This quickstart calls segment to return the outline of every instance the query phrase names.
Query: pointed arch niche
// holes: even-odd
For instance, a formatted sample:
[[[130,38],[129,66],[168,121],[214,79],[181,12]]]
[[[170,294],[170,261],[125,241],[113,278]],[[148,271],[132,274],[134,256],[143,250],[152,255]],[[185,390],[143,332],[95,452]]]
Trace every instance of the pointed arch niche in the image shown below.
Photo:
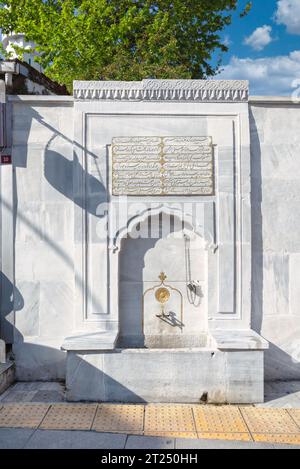
[[[131,218],[127,224],[115,234],[110,252],[110,304],[112,313],[119,324],[119,344],[123,347],[140,347],[159,348],[196,346],[201,347],[206,345],[208,317],[208,246],[203,233],[203,226],[194,227],[191,215],[183,215],[181,210],[172,210],[163,206],[155,209],[149,209]],[[170,301],[163,307],[157,300],[155,294],[161,283],[160,275],[162,271],[167,276],[163,285],[172,293]]]

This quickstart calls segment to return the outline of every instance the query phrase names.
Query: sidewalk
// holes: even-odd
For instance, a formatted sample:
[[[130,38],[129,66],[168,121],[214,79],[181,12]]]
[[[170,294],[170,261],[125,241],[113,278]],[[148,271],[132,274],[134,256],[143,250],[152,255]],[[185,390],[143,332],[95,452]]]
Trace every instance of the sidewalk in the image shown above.
[[[123,448],[143,447],[148,448],[161,448],[248,447],[256,448],[258,443],[263,443],[267,446],[285,444],[300,448],[300,407],[298,403],[299,383],[293,383],[294,394],[286,395],[287,388],[282,386],[278,388],[272,386],[272,394],[274,398],[261,407],[247,406],[228,406],[164,404],[146,404],[128,405],[122,404],[68,403],[64,402],[64,387],[58,383],[17,383],[0,397],[0,447],[9,447],[10,443],[18,447],[53,447],[74,448],[78,447]]]
[[[172,439],[237,441],[278,444],[300,445],[300,409],[257,408],[253,407],[165,404],[155,404],[139,405],[82,403],[75,404],[63,403],[48,404],[44,403],[3,403],[0,409],[0,428],[38,430],[37,435],[42,434],[44,430],[79,431],[106,434],[120,434],[158,437]]]
[[[0,450],[3,449],[103,449],[107,450],[118,449],[143,449],[156,450],[171,449],[169,450],[194,449],[299,449],[299,446],[287,445],[277,445],[265,443],[261,444],[252,442],[247,442],[211,440],[196,440],[139,436],[128,435],[124,434],[114,434],[78,431],[56,431],[4,428],[0,428]]]

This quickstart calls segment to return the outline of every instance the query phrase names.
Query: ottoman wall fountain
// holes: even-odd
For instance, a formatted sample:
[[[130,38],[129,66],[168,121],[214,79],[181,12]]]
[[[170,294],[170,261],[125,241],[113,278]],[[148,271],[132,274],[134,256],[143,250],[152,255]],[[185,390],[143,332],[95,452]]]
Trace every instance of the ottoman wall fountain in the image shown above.
[[[64,340],[63,349],[67,351],[67,396],[70,401],[89,400],[135,402],[185,402],[250,403],[263,401],[263,355],[268,343],[251,329],[251,247],[250,146],[247,81],[206,81],[146,80],[142,82],[75,82],[74,175],[76,214],[75,218],[77,311],[74,334]]]

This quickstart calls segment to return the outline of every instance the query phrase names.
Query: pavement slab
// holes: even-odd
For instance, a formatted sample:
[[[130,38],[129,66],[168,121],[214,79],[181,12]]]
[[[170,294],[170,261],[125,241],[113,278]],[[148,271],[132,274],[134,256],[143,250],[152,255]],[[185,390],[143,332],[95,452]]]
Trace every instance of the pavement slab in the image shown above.
[[[126,449],[175,449],[175,438],[166,438],[147,436],[129,436],[126,445]]]
[[[0,411],[0,427],[28,428],[37,428],[41,423],[47,413],[50,406],[47,404],[29,404],[8,404],[4,405]]]
[[[183,405],[162,405],[150,404],[145,407],[145,425],[144,430],[146,435],[159,435],[163,436],[167,433],[174,432],[174,437],[178,437],[185,433],[197,435],[191,406]]]
[[[97,408],[97,404],[67,404],[53,404],[50,409],[40,426],[41,429],[56,430],[90,430],[92,426],[96,412]]]
[[[25,448],[28,449],[121,449],[125,448],[127,436],[119,434],[108,434],[104,433],[100,434],[95,432],[79,431],[37,430],[26,443]]]
[[[244,407],[240,409],[243,416],[251,433],[258,434],[299,434],[300,437],[300,429],[289,414],[285,409],[256,408],[252,407]]]
[[[0,428],[0,449],[20,449],[24,448],[29,439],[35,431],[34,429],[14,428]]]
[[[99,405],[92,429],[98,432],[114,432],[119,433],[142,434],[144,425],[144,405],[124,405],[102,404]]]

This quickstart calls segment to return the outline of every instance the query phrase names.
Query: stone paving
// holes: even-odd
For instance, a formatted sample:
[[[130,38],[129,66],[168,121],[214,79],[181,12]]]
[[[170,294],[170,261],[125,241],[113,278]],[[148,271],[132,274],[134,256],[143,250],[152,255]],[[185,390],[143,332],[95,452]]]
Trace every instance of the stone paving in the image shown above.
[[[168,449],[172,450],[219,449],[298,449],[299,446],[264,443],[211,440],[168,438],[135,435],[104,433],[100,433],[89,431],[71,431],[7,428],[0,428],[0,449],[102,449],[106,450],[115,449],[132,449],[159,450]]]
[[[0,404],[13,402],[14,403],[31,402],[46,403],[61,402],[65,402],[65,389],[63,383],[53,382],[17,382],[1,395],[0,396]]]
[[[273,401],[266,399],[265,407],[243,406],[226,406],[167,404],[140,404],[136,405],[84,403],[64,403],[64,388],[62,384],[56,383],[16,383],[0,397],[0,430],[25,429],[36,431],[38,435],[45,435],[44,431],[76,431],[103,434],[128,435],[139,437],[160,437],[160,439],[182,440],[197,441],[243,442],[248,443],[258,442],[274,444],[300,445],[300,406],[288,404],[287,388],[281,388],[277,396],[272,386]],[[279,408],[271,404],[279,400],[285,399],[285,408]],[[294,404],[298,403],[295,396],[289,400]],[[294,382],[293,389],[298,393],[299,388]]]

